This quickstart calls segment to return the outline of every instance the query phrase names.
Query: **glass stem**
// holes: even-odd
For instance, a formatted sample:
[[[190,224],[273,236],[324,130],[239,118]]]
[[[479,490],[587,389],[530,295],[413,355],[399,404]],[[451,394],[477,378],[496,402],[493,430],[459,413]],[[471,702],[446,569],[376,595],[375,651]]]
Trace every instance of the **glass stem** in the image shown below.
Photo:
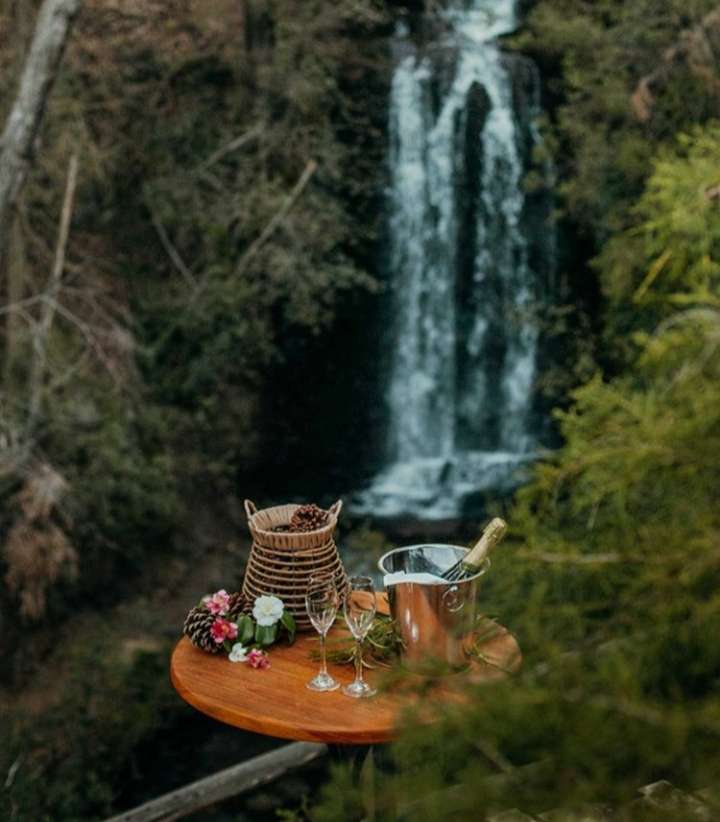
[[[326,636],[325,632],[320,634],[321,656],[321,662],[320,675],[327,675],[326,654]]]
[[[356,672],[356,676],[355,681],[361,683],[363,682],[362,649],[362,640],[356,640],[356,653],[355,660]]]

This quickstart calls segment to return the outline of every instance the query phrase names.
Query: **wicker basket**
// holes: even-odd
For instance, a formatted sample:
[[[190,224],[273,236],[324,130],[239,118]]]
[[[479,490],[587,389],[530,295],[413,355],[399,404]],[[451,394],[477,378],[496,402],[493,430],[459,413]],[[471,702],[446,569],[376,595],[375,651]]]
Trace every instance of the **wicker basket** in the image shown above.
[[[314,574],[325,572],[333,574],[336,578],[338,590],[342,597],[347,587],[347,578],[333,537],[342,505],[340,500],[328,509],[329,516],[327,525],[314,531],[298,533],[284,532],[273,532],[273,528],[280,525],[288,525],[298,505],[290,504],[258,510],[252,501],[245,500],[245,509],[253,542],[245,574],[242,591],[251,600],[260,595],[273,595],[279,597],[294,617],[299,631],[312,630],[305,608],[305,596],[310,577]]]

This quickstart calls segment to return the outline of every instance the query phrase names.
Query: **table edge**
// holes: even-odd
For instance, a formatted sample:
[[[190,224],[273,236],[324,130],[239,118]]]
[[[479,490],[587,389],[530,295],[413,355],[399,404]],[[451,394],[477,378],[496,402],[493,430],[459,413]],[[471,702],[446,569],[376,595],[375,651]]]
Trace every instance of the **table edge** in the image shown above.
[[[175,670],[176,651],[183,642],[189,643],[188,637],[182,637],[176,644],[171,657],[170,670],[171,683],[178,694],[187,704],[214,719],[236,728],[269,736],[297,741],[317,742],[329,744],[358,745],[368,745],[393,741],[397,735],[391,731],[385,733],[371,732],[351,732],[335,731],[326,733],[309,731],[298,726],[292,725],[265,717],[261,720],[254,720],[250,715],[232,710],[222,710],[180,682]]]

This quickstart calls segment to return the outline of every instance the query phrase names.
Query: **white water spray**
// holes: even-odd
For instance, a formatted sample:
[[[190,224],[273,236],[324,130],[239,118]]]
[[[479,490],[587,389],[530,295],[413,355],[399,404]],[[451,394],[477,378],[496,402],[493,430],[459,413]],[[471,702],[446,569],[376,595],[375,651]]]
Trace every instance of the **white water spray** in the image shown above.
[[[430,518],[458,515],[463,499],[484,489],[512,484],[517,467],[527,463],[535,446],[532,430],[533,383],[535,379],[538,335],[532,312],[538,300],[538,277],[529,264],[529,246],[524,225],[526,160],[522,149],[529,129],[519,122],[511,72],[496,38],[515,29],[515,0],[474,0],[446,11],[454,57],[452,78],[443,81],[430,54],[421,54],[405,39],[406,54],[395,67],[390,104],[390,273],[394,296],[393,358],[388,392],[389,422],[387,465],[361,498],[358,506],[382,515],[407,514]],[[475,133],[469,115],[471,97],[481,101],[482,124]]]

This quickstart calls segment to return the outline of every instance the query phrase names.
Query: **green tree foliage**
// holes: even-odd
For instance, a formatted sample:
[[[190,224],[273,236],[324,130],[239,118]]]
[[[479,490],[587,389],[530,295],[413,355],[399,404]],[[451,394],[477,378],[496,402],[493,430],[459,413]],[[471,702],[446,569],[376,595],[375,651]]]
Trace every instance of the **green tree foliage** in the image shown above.
[[[532,7],[522,34],[515,37],[516,46],[533,54],[550,77],[548,95],[556,101],[549,142],[560,171],[563,207],[582,231],[603,241],[628,224],[627,212],[642,191],[654,149],[663,141],[672,140],[678,130],[713,116],[717,110],[718,88],[711,66],[705,71],[695,69],[705,67],[709,39],[698,37],[695,44],[688,33],[701,24],[706,14],[717,6],[714,0],[632,0],[586,0],[543,0]],[[688,60],[678,59],[647,120],[640,119],[630,100],[639,81],[662,65],[664,52],[684,40],[692,43]]]
[[[83,632],[65,642],[63,660],[53,659],[55,679],[45,673],[44,680],[48,685],[42,705],[28,701],[24,708],[4,717],[0,767],[11,776],[0,800],[0,813],[4,819],[56,821],[106,818],[111,813],[117,793],[123,787],[116,782],[118,773],[132,762],[133,749],[152,732],[160,732],[179,707],[172,692],[166,685],[166,661],[169,645],[132,652],[118,643],[118,637],[106,619],[94,617],[85,623]]]
[[[601,276],[615,287],[616,311],[639,312],[634,356],[624,374],[608,381],[599,374],[574,393],[572,406],[558,417],[565,444],[555,457],[537,467],[534,481],[521,491],[510,517],[521,540],[499,552],[483,603],[516,631],[525,655],[522,672],[508,682],[471,691],[467,707],[448,711],[438,726],[409,728],[393,750],[394,773],[380,779],[376,800],[380,818],[463,819],[510,807],[533,813],[594,803],[617,807],[619,819],[669,818],[636,803],[638,787],[665,778],[689,791],[715,786],[720,772],[718,677],[720,673],[720,472],[717,458],[720,453],[720,282],[718,278],[720,217],[713,193],[720,154],[720,130],[711,126],[680,138],[675,152],[663,151],[634,213],[637,225],[613,240],[601,262]],[[368,796],[345,772],[338,774],[312,817],[318,820],[363,818]],[[668,252],[683,266],[657,273],[657,257]],[[634,256],[614,253],[630,243]],[[638,307],[638,285],[646,284]]]
[[[10,528],[18,517],[15,499],[34,463],[49,463],[67,482],[61,522],[80,558],[77,592],[104,586],[113,575],[142,567],[143,556],[169,549],[184,508],[197,504],[198,489],[213,483],[211,495],[233,492],[238,476],[253,476],[271,433],[262,415],[265,395],[278,395],[274,371],[293,346],[336,331],[336,311],[344,302],[377,287],[368,261],[373,258],[382,164],[388,13],[384,3],[306,3],[291,7],[273,0],[151,3],[135,9],[100,0],[88,4],[78,24],[47,114],[42,146],[18,219],[27,312],[15,321],[21,332],[1,339],[0,355],[8,363],[0,389],[0,428],[0,488],[3,524]],[[58,308],[49,335],[42,413],[32,426],[27,423],[37,319],[52,257],[68,158],[75,151],[80,156],[80,175]],[[26,454],[20,465],[4,459],[3,442],[19,440]],[[10,616],[18,600],[2,589],[0,605]],[[52,600],[60,609],[72,586]],[[358,83],[366,90],[361,100],[353,92]],[[300,360],[295,367],[301,372],[313,365]]]
[[[43,640],[18,617],[22,591],[1,590],[2,632],[3,671],[30,685],[36,661],[53,641],[69,661],[53,702],[4,718],[0,771],[11,783],[0,794],[0,816],[76,820],[112,813],[118,770],[140,740],[157,728],[170,695],[162,660],[112,654],[113,637],[95,624],[73,641],[57,634],[64,612],[118,596],[117,575],[144,570],[155,551],[170,551],[177,525],[280,447],[263,412],[269,395],[288,412],[279,364],[298,368],[298,386],[316,370],[302,352],[335,349],[348,303],[375,288],[373,257],[381,186],[391,4],[212,0],[91,1],[78,29],[49,110],[40,158],[20,209],[18,258],[25,267],[25,298],[42,292],[51,262],[68,155],[78,150],[82,163],[61,300],[49,344],[48,400],[32,436],[32,461],[0,475],[2,537],[20,524],[37,469],[48,463],[60,494],[37,529],[58,529],[76,580],[48,565],[49,615]],[[571,280],[597,276],[605,299],[603,353],[612,354],[615,373],[584,380],[557,418],[565,446],[540,466],[509,516],[519,539],[499,553],[483,596],[484,608],[516,630],[526,658],[522,672],[510,682],[476,690],[469,705],[431,728],[413,727],[392,750],[393,770],[377,778],[376,815],[466,819],[494,808],[519,807],[531,813],[586,802],[614,802],[632,820],[642,811],[629,804],[639,786],[662,777],[690,790],[717,783],[720,655],[718,520],[720,430],[719,127],[691,128],[717,110],[718,85],[693,37],[715,0],[540,0],[517,44],[537,57],[550,81],[547,139],[561,178],[560,205],[576,231],[583,261],[598,254],[594,272],[578,266]],[[33,335],[24,332],[6,362],[0,398],[2,449],[23,435]],[[341,769],[312,813],[318,820],[370,817],[368,768],[359,783]],[[647,116],[639,117],[631,95],[677,42],[689,45],[664,78]],[[383,535],[367,532],[352,538],[380,551]],[[591,371],[592,353],[583,339],[580,375]],[[0,64],[16,72],[19,57],[4,49]],[[572,320],[563,315],[565,339],[572,337]],[[11,571],[5,552],[0,574]]]
[[[713,125],[678,137],[676,147],[662,151],[654,163],[652,176],[643,195],[631,213],[637,225],[609,241],[598,260],[598,268],[611,310],[607,337],[618,336],[631,331],[650,330],[671,316],[679,306],[715,305],[719,281],[717,235],[707,228],[717,211],[720,176],[718,171],[720,127]]]
[[[144,610],[144,594],[157,606],[157,579],[182,564],[200,515],[212,505],[218,514],[210,541],[226,539],[238,478],[263,479],[257,470],[277,441],[263,407],[269,394],[289,419],[293,405],[276,373],[280,364],[297,372],[298,385],[318,368],[304,353],[310,345],[328,361],[337,355],[346,307],[376,292],[375,247],[382,185],[390,14],[386,3],[255,0],[87,0],[49,104],[35,165],[17,216],[15,256],[23,314],[16,314],[12,338],[0,313],[0,674],[3,691],[0,769],[5,776],[18,763],[0,801],[0,818],[82,819],[108,816],[118,795],[121,767],[132,759],[131,752],[179,704],[166,678],[166,647],[151,660],[126,660],[102,621],[111,603],[128,599]],[[41,414],[28,425],[34,335],[53,258],[69,157],[77,152],[80,169],[57,312],[49,332]],[[0,3],[0,66],[8,81],[1,91],[0,114],[7,113],[36,3]],[[38,669],[58,668],[47,699],[34,700]],[[82,648],[67,633],[67,625],[83,624]],[[149,617],[139,630],[151,639],[161,630]],[[24,712],[24,690],[34,709]],[[42,493],[55,488],[51,506]],[[328,408],[317,398],[318,417]]]
[[[143,371],[158,403],[175,408],[181,439],[192,436],[196,442],[188,469],[235,479],[239,469],[249,474],[263,441],[260,400],[274,366],[282,359],[287,340],[331,332],[337,305],[352,290],[375,288],[375,280],[362,265],[374,238],[375,216],[350,211],[352,200],[364,205],[375,196],[382,134],[367,113],[383,62],[381,47],[372,43],[385,22],[380,3],[361,11],[351,4],[307,3],[290,11],[280,3],[253,4],[263,12],[247,33],[250,43],[240,71],[232,63],[188,65],[176,90],[178,112],[194,111],[192,122],[161,116],[153,128],[153,144],[143,147],[144,206],[162,223],[188,267],[189,284],[174,276],[175,292],[169,299],[166,285],[155,277],[148,288],[138,282],[135,314],[147,352]],[[369,99],[359,106],[345,87],[347,74],[367,82]],[[197,101],[206,71],[221,72],[226,80],[210,95]],[[368,40],[377,63],[347,47],[356,37]],[[249,139],[239,149],[220,154],[237,137]],[[370,151],[356,144],[362,133]]]
[[[558,173],[557,208],[560,233],[556,298],[567,303],[543,317],[543,334],[550,360],[564,359],[562,366],[545,369],[541,386],[552,404],[566,406],[570,390],[585,381],[597,363],[618,369],[627,353],[627,322],[615,314],[617,302],[603,313],[608,292],[607,264],[594,268],[590,261],[621,232],[637,223],[633,211],[652,171],[652,159],[660,147],[672,144],[677,133],[716,115],[719,106],[716,67],[719,20],[715,0],[588,0],[543,0],[524,4],[527,17],[519,33],[511,38],[509,44],[536,59],[543,77],[544,114],[541,126],[545,140],[535,149],[539,155],[549,155]],[[635,259],[634,251],[627,249],[631,261]]]

